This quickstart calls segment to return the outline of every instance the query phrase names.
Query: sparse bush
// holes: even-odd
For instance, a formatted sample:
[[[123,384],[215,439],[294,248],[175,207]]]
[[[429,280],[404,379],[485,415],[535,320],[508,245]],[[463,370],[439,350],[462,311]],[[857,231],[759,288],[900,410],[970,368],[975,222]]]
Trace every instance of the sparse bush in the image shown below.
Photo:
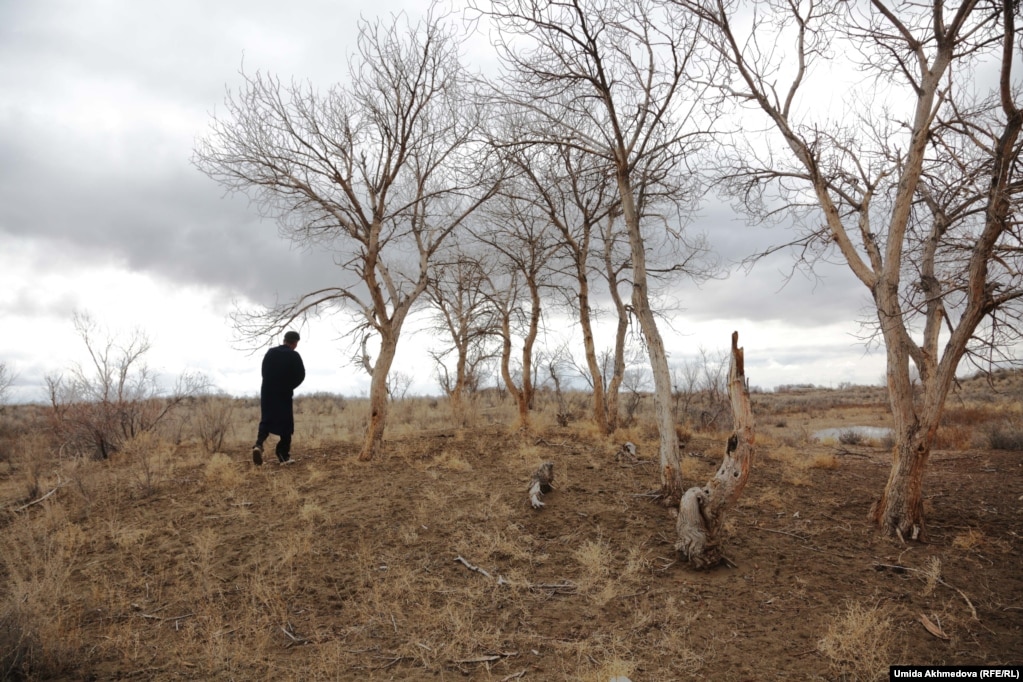
[[[938,428],[933,446],[936,449],[964,450],[970,447],[973,437],[973,427],[961,424],[954,425],[943,425]]]
[[[29,679],[51,679],[59,677],[73,669],[77,662],[80,633],[80,615],[74,605],[75,599],[69,592],[69,581],[84,540],[81,529],[65,520],[41,517],[20,519],[6,528],[0,547],[0,567],[6,575],[0,610],[0,679],[22,679],[23,674],[30,673]]]
[[[105,460],[131,438],[154,429],[184,400],[201,392],[207,386],[205,378],[197,374],[183,374],[168,397],[163,395],[156,376],[144,362],[143,357],[151,348],[148,338],[138,330],[130,336],[126,345],[120,346],[109,336],[102,342],[95,338],[96,326],[89,316],[76,313],[74,317],[75,329],[85,345],[92,363],[91,367],[73,366],[68,375],[47,376],[46,380],[51,404],[52,429],[59,441],[62,452],[73,455],[91,455]]]
[[[225,440],[230,429],[234,412],[234,401],[225,395],[204,396],[198,406],[196,418],[196,431],[204,451],[209,454],[221,451]]]
[[[840,431],[839,438],[839,443],[846,445],[861,445],[864,441],[864,436],[859,432],[853,429]]]
[[[165,476],[171,464],[170,447],[153,432],[143,432],[124,442],[117,458],[123,460],[143,495],[149,495],[155,492],[157,485]]]
[[[221,453],[214,453],[207,462],[205,468],[205,476],[207,481],[215,486],[232,488],[244,481],[244,477],[238,470],[237,466],[225,455]]]
[[[877,605],[864,605],[858,602],[848,602],[843,611],[834,617],[829,626],[827,633],[817,645],[822,655],[829,660],[834,674],[842,679],[870,681],[887,679],[889,666],[892,659],[890,652],[893,635],[893,625],[888,611]]]
[[[16,378],[13,372],[8,366],[6,362],[0,362],[0,406],[3,406],[7,401],[9,390],[15,379]]]
[[[988,444],[991,449],[1011,451],[1023,451],[1023,425],[1017,420],[1004,420],[1004,421],[992,424],[987,427],[986,432]]]

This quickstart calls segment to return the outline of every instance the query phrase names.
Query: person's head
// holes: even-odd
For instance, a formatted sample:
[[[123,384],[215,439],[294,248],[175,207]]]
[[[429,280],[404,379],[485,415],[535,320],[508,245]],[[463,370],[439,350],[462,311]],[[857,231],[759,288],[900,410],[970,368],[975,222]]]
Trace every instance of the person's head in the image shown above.
[[[300,339],[299,333],[295,331],[287,331],[284,336],[284,344],[287,345],[293,349],[297,346]]]

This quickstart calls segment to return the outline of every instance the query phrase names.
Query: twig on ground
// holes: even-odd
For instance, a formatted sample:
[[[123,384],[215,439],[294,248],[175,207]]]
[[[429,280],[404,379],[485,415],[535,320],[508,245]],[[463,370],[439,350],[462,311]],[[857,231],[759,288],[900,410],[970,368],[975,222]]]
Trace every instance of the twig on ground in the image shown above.
[[[290,647],[290,646],[306,644],[312,641],[306,638],[297,637],[288,629],[293,627],[289,624],[286,626],[281,626],[282,632],[292,640],[286,646]]]
[[[24,505],[15,509],[14,512],[20,512],[47,499],[55,493],[56,491],[70,483],[70,481],[61,483],[59,475],[58,477],[58,485],[43,496]]]
[[[488,578],[493,579],[492,575],[484,569],[483,569],[472,564],[459,555],[454,560],[454,561],[462,564],[470,570],[476,572],[480,573]]]
[[[949,584],[940,578],[935,578],[936,582],[945,586],[959,593],[969,607],[971,611],[974,620],[979,621],[979,618],[976,609],[965,593],[960,589]],[[883,568],[907,571],[918,573],[928,573],[928,571],[900,565],[876,563],[874,568]]]
[[[870,459],[871,455],[867,453],[861,453],[850,450],[846,448],[836,448],[835,453],[836,455],[849,456],[855,456]]]
[[[790,532],[761,527],[756,525],[751,525],[753,528],[767,532],[775,533],[790,536],[798,539],[805,542],[809,539],[805,536]]]
[[[140,614],[143,618],[161,621],[177,621],[194,616],[194,612],[174,617],[163,617],[150,614]]]
[[[498,653],[461,659],[452,660],[451,662],[457,664],[466,664],[487,663],[494,662],[507,657],[517,656],[519,652],[498,652]]]

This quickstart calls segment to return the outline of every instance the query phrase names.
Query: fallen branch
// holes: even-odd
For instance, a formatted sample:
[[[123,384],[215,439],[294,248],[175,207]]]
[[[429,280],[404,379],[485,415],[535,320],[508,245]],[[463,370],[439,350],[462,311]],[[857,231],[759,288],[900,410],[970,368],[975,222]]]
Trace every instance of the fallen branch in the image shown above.
[[[194,616],[194,613],[190,613],[179,616],[173,617],[164,617],[148,614],[140,614],[143,618],[161,621],[177,621]]]
[[[296,637],[293,633],[289,631],[290,623],[286,626],[281,626],[282,632],[292,640],[287,646],[301,645],[309,643],[311,640],[304,638]]]
[[[497,652],[499,653],[461,659],[452,660],[452,663],[461,664],[490,663],[508,657],[517,656],[519,652]]]
[[[854,456],[869,459],[871,458],[871,455],[867,453],[861,453],[850,450],[846,448],[835,448],[835,455],[848,456]]]
[[[492,575],[484,569],[483,569],[472,564],[459,555],[454,560],[454,561],[462,564],[470,570],[476,572],[480,573],[488,578],[493,579]]]
[[[58,476],[58,485],[53,489],[41,497],[15,509],[14,512],[20,512],[47,499],[55,493],[59,489],[69,484],[70,482],[61,483],[59,475]]]
[[[951,638],[943,631],[939,625],[937,625],[925,615],[921,613],[919,616],[919,620],[927,631],[934,636],[938,638],[947,641]]]
[[[785,535],[796,538],[804,542],[808,540],[807,536],[803,536],[795,533],[767,528],[756,525],[752,525],[748,526],[762,531]]]
[[[935,578],[936,582],[945,586],[959,593],[971,610],[972,616],[974,620],[979,621],[977,612],[973,604],[964,592],[958,588],[951,585],[940,578]],[[875,569],[883,568],[921,573],[929,573],[929,572],[909,567],[899,565],[881,564],[875,564]]]

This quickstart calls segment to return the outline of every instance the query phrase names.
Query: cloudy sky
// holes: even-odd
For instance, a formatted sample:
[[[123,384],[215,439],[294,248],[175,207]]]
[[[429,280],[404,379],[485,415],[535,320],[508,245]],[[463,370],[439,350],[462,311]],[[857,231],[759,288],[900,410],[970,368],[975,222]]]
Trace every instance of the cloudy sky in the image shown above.
[[[157,2],[145,0],[0,0],[0,360],[19,375],[13,396],[17,400],[43,400],[43,378],[83,358],[71,321],[73,311],[85,311],[117,337],[141,328],[153,343],[148,365],[170,378],[187,369],[205,372],[221,389],[240,396],[259,392],[259,355],[239,346],[227,315],[238,306],[266,305],[333,282],[330,257],[294,249],[278,237],[275,224],[261,220],[243,197],[225,197],[220,187],[192,167],[192,150],[229,88],[239,85],[241,67],[325,85],[344,77],[359,18],[422,6],[410,0],[297,0],[287,3],[247,0]],[[732,330],[739,330],[751,383],[766,388],[789,383],[880,383],[884,361],[877,352],[868,354],[855,336],[865,300],[862,288],[841,268],[825,268],[815,281],[798,274],[786,284],[791,260],[781,255],[751,271],[676,292],[682,308],[665,332],[673,361],[727,347]],[[303,390],[361,395],[367,392],[368,379],[349,363],[346,348],[338,341],[346,322],[337,317],[305,327],[301,349],[310,375]],[[740,257],[757,246],[784,240],[780,233],[749,227],[719,206],[709,205],[695,222],[724,257]],[[398,368],[415,376],[414,393],[436,392],[436,384],[421,353],[431,339],[423,333],[399,347]]]

